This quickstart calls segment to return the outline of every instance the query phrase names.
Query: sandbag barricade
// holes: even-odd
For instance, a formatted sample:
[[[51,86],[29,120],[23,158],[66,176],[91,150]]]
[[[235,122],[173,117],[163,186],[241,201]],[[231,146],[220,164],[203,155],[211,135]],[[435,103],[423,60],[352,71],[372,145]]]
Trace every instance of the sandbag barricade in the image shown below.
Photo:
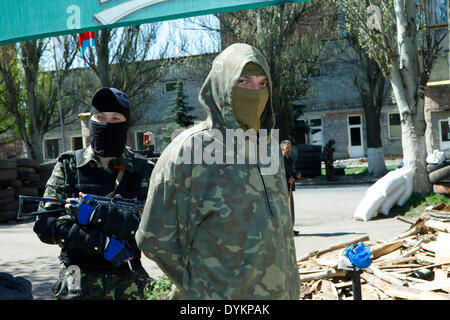
[[[411,197],[413,188],[413,174],[411,169],[403,167],[389,172],[370,187],[366,191],[365,195],[357,207],[354,213],[354,219],[357,220],[367,221],[372,219],[378,212],[387,216],[394,205],[401,206],[405,204],[407,200]]]

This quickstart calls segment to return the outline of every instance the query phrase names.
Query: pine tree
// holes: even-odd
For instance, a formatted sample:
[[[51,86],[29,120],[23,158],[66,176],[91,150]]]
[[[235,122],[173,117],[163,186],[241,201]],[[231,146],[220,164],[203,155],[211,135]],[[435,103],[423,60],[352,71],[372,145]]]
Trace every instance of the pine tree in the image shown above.
[[[194,124],[195,117],[189,114],[193,109],[185,101],[184,89],[182,81],[178,80],[176,87],[176,95],[172,101],[172,105],[169,116],[168,116],[163,119],[170,122],[166,125],[164,129],[167,132],[162,138],[161,152],[171,142],[172,138],[172,134],[176,131],[180,129],[184,129]]]
[[[188,114],[194,109],[188,105],[185,101],[186,96],[184,94],[184,89],[183,82],[179,80],[176,86],[176,95],[172,102],[172,106],[170,115],[166,119],[170,121],[174,121],[181,127],[188,127],[194,124],[195,117]]]

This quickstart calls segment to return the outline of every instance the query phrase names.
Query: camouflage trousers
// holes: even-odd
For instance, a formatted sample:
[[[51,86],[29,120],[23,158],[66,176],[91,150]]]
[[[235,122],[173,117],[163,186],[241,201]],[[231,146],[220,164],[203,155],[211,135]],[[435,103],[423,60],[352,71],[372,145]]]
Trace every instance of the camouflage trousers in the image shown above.
[[[60,270],[59,277],[57,281],[51,289],[57,300],[145,300],[144,289],[151,279],[143,267],[141,266],[131,272],[123,274],[108,274],[96,272],[84,272],[77,266],[72,265],[67,267],[63,265]]]
[[[334,179],[335,177],[335,173],[333,164],[328,162],[325,162],[325,170],[327,179]]]

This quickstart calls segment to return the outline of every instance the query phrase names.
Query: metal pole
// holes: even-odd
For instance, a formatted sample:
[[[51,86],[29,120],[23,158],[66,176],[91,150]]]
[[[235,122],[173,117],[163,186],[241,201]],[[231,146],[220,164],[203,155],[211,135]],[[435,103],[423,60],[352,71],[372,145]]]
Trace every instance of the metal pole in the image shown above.
[[[56,53],[55,44],[53,44],[54,57],[55,63],[55,70],[56,76],[57,88],[59,107],[59,113],[61,132],[62,140],[63,152],[66,152],[65,143],[64,124],[63,117],[61,99],[60,93],[59,80],[58,69]]]
[[[362,299],[361,292],[361,287],[360,274],[363,272],[360,270],[356,271],[349,271],[352,281],[353,300],[360,300]]]

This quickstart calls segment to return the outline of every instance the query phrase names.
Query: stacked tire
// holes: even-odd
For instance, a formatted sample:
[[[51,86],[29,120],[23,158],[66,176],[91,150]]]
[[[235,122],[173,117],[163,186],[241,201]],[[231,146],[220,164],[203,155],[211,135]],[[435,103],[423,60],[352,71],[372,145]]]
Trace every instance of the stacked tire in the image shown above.
[[[427,170],[429,173],[429,177],[430,181],[433,185],[433,189],[434,193],[439,194],[443,194],[450,195],[450,161],[446,160],[444,163],[438,164],[427,164]]]
[[[54,163],[46,165],[41,165],[38,161],[27,158],[19,158],[17,159],[10,159],[0,160],[0,223],[5,223],[9,221],[15,221],[17,216],[17,212],[19,205],[19,195],[32,196],[41,196],[44,191],[46,183],[53,169]],[[34,211],[37,209],[37,204],[29,204],[24,207],[25,212]]]
[[[444,157],[437,163],[427,163],[427,169],[429,176],[430,181],[433,185],[433,191],[437,194],[441,194],[450,195],[450,149],[442,151],[446,157],[444,161]]]
[[[9,222],[7,221],[14,220],[17,213],[18,203],[16,200],[16,195],[15,188],[13,188],[13,185],[22,186],[22,184],[17,182],[18,173],[17,168],[17,163],[13,160],[0,160],[0,223]]]
[[[303,144],[296,146],[297,152],[296,166],[296,170],[302,174],[302,177],[314,177],[322,175],[321,168],[321,155],[322,147],[319,145],[311,145]]]

